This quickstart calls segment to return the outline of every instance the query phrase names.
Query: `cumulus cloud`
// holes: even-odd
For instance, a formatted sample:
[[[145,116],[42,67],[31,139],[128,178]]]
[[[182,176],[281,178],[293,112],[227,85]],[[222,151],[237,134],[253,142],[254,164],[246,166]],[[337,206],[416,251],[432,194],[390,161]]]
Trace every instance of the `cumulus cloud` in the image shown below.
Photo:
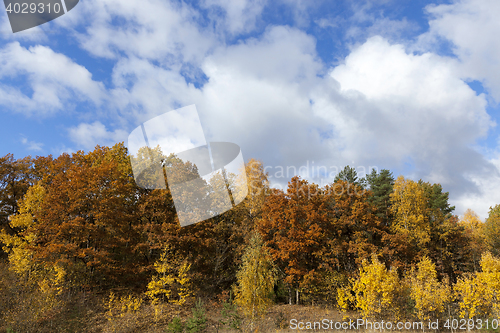
[[[418,55],[408,54],[402,45],[392,45],[382,38],[375,36],[356,49],[345,59],[345,63],[333,69],[330,75],[340,83],[340,93],[346,100],[340,99],[343,103],[332,103],[323,107],[330,107],[331,113],[318,110],[335,125],[344,146],[348,147],[352,158],[369,160],[401,167],[402,162],[410,158],[413,167],[408,176],[442,184],[456,202],[466,195],[484,196],[484,190],[477,179],[498,179],[498,168],[472,147],[478,139],[485,137],[494,123],[486,111],[487,102],[483,94],[478,96],[460,77],[459,64],[453,59],[429,53]],[[493,202],[493,197],[486,202]]]
[[[330,76],[318,77],[323,70],[323,65],[314,52],[314,39],[302,32],[290,28],[276,27],[267,31],[261,39],[217,49],[203,64],[203,69],[209,78],[198,103],[207,116],[202,119],[207,125],[211,139],[237,142],[248,156],[260,156],[267,164],[298,167],[308,162],[329,166],[360,165],[402,169],[409,159],[412,165],[410,176],[443,184],[448,191],[479,193],[478,186],[465,174],[484,175],[494,172],[494,166],[471,147],[477,139],[485,136],[493,123],[487,113],[485,96],[476,94],[459,76],[455,60],[430,53],[416,55],[406,52],[402,45],[391,44],[384,38],[374,37],[352,51],[343,64],[332,69]]]
[[[104,145],[111,146],[118,142],[125,141],[128,135],[126,131],[119,129],[112,131],[108,131],[105,125],[98,121],[91,123],[82,123],[75,127],[72,127],[68,129],[70,139],[79,147],[91,150],[97,145]]]
[[[454,200],[454,203],[458,212],[463,213],[467,208],[471,208],[483,219],[487,218],[490,207],[492,207],[500,203],[500,154],[495,158],[488,161],[497,169],[490,173],[481,175],[469,175],[470,180],[476,184],[481,191],[478,193],[463,193],[458,200]]]
[[[430,5],[425,7],[431,18],[429,22],[430,28],[429,32],[420,36],[420,43],[422,47],[428,47],[437,44],[443,39],[451,42],[453,51],[462,62],[462,76],[475,80],[482,81],[484,86],[489,90],[496,101],[500,102],[500,60],[498,56],[500,52],[500,41],[497,36],[500,32],[500,22],[498,18],[500,14],[500,2],[493,0],[462,0],[446,5]]]
[[[175,2],[155,0],[133,1],[109,0],[91,0],[82,2],[77,13],[78,17],[73,19],[74,24],[85,22],[85,30],[81,33],[76,33],[76,37],[82,47],[91,54],[101,57],[119,59],[124,55],[161,61],[163,66],[174,66],[182,62],[190,62],[197,63],[214,44],[215,38],[210,32],[198,28],[197,21],[200,14],[191,7],[183,2]]]
[[[133,57],[122,59],[115,65],[113,70],[112,79],[114,87],[110,92],[112,104],[120,111],[118,117],[124,120],[123,127],[129,124],[130,128],[134,128],[145,121],[165,112],[184,106],[192,104],[200,94],[199,90],[195,88],[193,84],[188,84],[183,76],[177,71],[164,68],[153,64],[147,60]]]
[[[0,85],[0,104],[15,110],[27,113],[37,112],[43,113],[62,109],[73,97],[80,101],[91,101],[98,106],[105,96],[102,84],[93,80],[90,72],[82,66],[75,63],[63,54],[56,53],[47,47],[39,45],[27,48],[22,47],[18,42],[13,42],[0,49],[0,79],[5,82],[20,76],[26,76],[28,85],[32,93],[30,94],[20,89],[4,83]]]
[[[323,127],[310,112],[309,92],[318,80],[317,74],[322,70],[322,62],[316,57],[314,39],[299,30],[286,27],[275,27],[268,30],[261,39],[250,39],[245,43],[217,49],[211,57],[207,58],[202,67],[209,79],[202,89],[202,95],[198,102],[202,122],[206,124],[209,139],[216,141],[229,141],[237,143],[242,147],[245,156],[263,158],[268,163],[275,165],[295,165],[307,159],[317,156],[321,150],[320,139],[316,126]]]

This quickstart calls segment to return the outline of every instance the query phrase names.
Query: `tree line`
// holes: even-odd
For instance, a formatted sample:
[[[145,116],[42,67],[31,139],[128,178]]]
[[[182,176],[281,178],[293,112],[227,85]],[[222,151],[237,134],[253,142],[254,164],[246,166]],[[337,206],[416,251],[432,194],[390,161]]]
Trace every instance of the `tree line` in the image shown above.
[[[122,143],[111,147],[98,147],[87,153],[82,151],[57,157],[43,156],[15,159],[11,153],[0,158],[0,224],[3,262],[16,276],[18,283],[34,288],[51,290],[47,297],[55,300],[62,292],[109,291],[121,288],[145,293],[156,302],[182,302],[192,296],[212,297],[233,289],[246,302],[254,302],[257,296],[243,297],[245,272],[252,271],[256,260],[264,260],[269,269],[261,273],[271,277],[272,285],[266,284],[275,302],[336,304],[340,307],[364,307],[355,299],[369,294],[353,281],[362,281],[370,269],[392,275],[385,281],[400,281],[410,272],[427,272],[436,282],[451,287],[485,269],[485,262],[500,254],[500,205],[491,208],[485,224],[469,209],[461,219],[455,214],[441,185],[394,176],[389,170],[373,171],[360,180],[354,168],[345,167],[330,185],[321,186],[293,176],[285,190],[271,188],[262,163],[252,159],[245,165],[249,193],[244,201],[229,211],[205,221],[181,228],[169,189],[146,189],[136,186],[127,149]],[[198,176],[197,167],[171,155],[162,158],[164,168],[175,168],[190,176]],[[4,296],[4,306],[15,306]],[[255,250],[263,246],[264,256]]]

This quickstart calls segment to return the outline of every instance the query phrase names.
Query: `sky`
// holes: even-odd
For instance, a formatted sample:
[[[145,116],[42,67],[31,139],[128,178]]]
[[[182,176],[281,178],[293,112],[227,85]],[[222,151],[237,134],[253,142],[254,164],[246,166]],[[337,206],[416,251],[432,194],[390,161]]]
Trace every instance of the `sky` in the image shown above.
[[[154,117],[185,106],[195,104],[207,141],[233,142],[240,146],[245,160],[253,158],[263,161],[273,186],[282,188],[295,173],[321,185],[327,184],[346,165],[356,168],[361,177],[372,168],[391,170],[394,175],[443,185],[458,216],[471,207],[484,221],[490,207],[500,203],[500,22],[500,0],[427,1],[419,0],[317,1],[303,0],[83,0],[68,13],[48,23],[13,34],[5,11],[0,10],[0,157],[12,152],[13,157],[58,155],[126,141],[132,130]]]

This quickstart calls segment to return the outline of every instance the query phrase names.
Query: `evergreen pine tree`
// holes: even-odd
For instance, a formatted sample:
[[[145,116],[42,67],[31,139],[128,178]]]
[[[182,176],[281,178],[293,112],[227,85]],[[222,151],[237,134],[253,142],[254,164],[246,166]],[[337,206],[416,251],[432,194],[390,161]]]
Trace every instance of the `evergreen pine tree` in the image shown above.
[[[357,173],[355,169],[356,168],[352,168],[348,165],[343,168],[344,169],[337,174],[334,179],[334,182],[337,182],[338,180],[342,180],[347,182],[351,184],[362,186],[364,189],[365,185],[365,180],[364,178],[360,179],[358,179]]]
[[[379,174],[375,169],[372,169],[371,173],[366,176],[366,180],[372,193],[369,199],[372,204],[376,207],[376,215],[383,220],[384,225],[389,225],[391,220],[390,207],[390,195],[392,192],[395,179],[390,171],[386,169],[382,169]]]

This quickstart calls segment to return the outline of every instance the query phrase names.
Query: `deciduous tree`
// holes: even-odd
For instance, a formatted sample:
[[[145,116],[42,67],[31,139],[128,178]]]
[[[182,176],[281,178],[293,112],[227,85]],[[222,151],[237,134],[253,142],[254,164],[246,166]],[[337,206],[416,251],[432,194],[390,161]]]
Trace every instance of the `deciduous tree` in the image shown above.
[[[399,176],[394,185],[394,190],[391,196],[391,202],[392,204],[391,211],[394,217],[393,223],[391,226],[393,232],[402,234],[406,236],[411,244],[420,248],[425,248],[430,240],[430,227],[427,220],[427,202],[423,188],[417,183],[409,179],[405,179],[403,176]]]
[[[4,230],[10,234],[14,234],[18,230],[12,229],[9,223],[9,216],[16,214],[18,211],[18,202],[26,193],[29,187],[34,184],[34,178],[31,171],[32,161],[31,157],[24,157],[26,158],[16,160],[12,154],[8,154],[0,158],[0,230]]]
[[[427,256],[424,256],[417,265],[416,268],[412,268],[409,278],[410,294],[411,297],[415,303],[415,307],[417,318],[421,320],[427,320],[437,318],[444,312],[446,304],[451,300],[451,291],[447,281],[441,282],[438,281],[435,265]]]
[[[497,316],[500,314],[500,259],[494,257],[490,252],[485,252],[481,259],[481,272],[467,275],[459,279],[454,288],[457,297],[459,302],[460,312],[460,317],[465,318],[484,318],[492,315]]]
[[[374,256],[370,262],[364,260],[359,272],[359,277],[353,282],[353,290],[355,294],[355,305],[361,312],[364,318],[369,318],[394,317],[399,315],[400,310],[398,306],[398,297],[400,293],[401,284],[397,272],[392,269],[388,271],[383,263],[382,263]]]
[[[477,271],[479,267],[479,263],[482,253],[487,250],[487,242],[484,233],[484,224],[476,213],[470,209],[467,209],[462,217],[459,222],[460,225],[464,226],[466,234],[470,241],[470,246],[473,265],[474,270]]]
[[[324,235],[322,228],[326,220],[326,209],[323,196],[320,191],[319,187],[297,177],[293,177],[288,186],[286,193],[280,190],[273,189],[264,204],[262,216],[257,225],[257,230],[262,236],[277,266],[285,276],[285,282],[289,286],[290,296],[290,303],[292,289],[297,291],[308,275],[315,274],[315,270],[318,269],[323,259],[318,256],[323,241]]]
[[[276,280],[276,272],[270,255],[262,240],[261,236],[256,232],[251,239],[242,259],[242,264],[240,269],[237,274],[237,285],[235,288],[235,303],[242,308],[244,314],[251,319],[252,323],[258,318],[263,315],[272,303],[273,288]]]
[[[500,204],[493,207],[490,207],[489,214],[484,226],[484,233],[491,252],[496,255],[500,255]]]

